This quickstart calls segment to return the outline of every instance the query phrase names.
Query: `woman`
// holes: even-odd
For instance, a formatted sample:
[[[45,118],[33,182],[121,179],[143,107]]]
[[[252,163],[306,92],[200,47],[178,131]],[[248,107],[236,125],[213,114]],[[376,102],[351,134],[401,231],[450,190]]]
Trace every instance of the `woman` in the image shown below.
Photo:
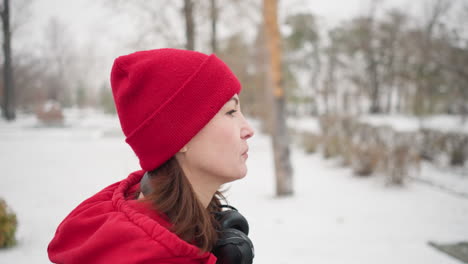
[[[126,179],[109,186],[82,203],[68,215],[58,228],[48,248],[49,259],[55,263],[215,263],[217,258],[212,253],[220,239],[220,210],[222,195],[217,191],[222,184],[243,178],[246,174],[247,140],[255,133],[241,113],[238,95],[241,90],[240,83],[226,65],[214,55],[209,56],[198,52],[173,49],[160,49],[138,52],[116,58],[111,73],[111,82],[114,99],[121,126],[127,142],[138,157],[142,170],[131,173]],[[241,234],[238,239],[246,238]]]

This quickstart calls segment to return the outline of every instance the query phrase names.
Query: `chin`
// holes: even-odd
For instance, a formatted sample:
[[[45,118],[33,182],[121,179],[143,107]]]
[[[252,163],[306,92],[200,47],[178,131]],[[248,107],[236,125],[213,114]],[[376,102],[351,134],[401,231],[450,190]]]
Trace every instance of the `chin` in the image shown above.
[[[247,169],[243,170],[240,174],[239,172],[238,178],[237,176],[235,180],[244,179],[242,178],[246,177],[247,173]]]
[[[236,175],[231,175],[225,178],[225,183],[228,183],[236,181],[244,178],[247,174],[247,170],[243,170],[245,171],[240,172]]]

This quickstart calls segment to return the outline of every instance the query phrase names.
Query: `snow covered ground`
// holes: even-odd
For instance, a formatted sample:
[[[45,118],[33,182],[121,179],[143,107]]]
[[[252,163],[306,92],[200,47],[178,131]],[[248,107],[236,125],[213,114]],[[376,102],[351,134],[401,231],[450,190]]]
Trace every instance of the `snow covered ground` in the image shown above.
[[[246,179],[230,184],[227,193],[228,199],[248,218],[251,228],[251,237],[256,247],[255,264],[308,263],[361,263],[455,264],[460,262],[429,247],[427,241],[454,242],[468,240],[468,199],[450,194],[434,187],[412,181],[402,188],[386,188],[379,177],[357,178],[352,176],[350,169],[338,167],[333,161],[324,161],[319,154],[307,155],[296,147],[292,147],[292,160],[295,173],[295,195],[287,198],[275,198],[272,153],[269,137],[258,133],[250,141],[249,172]],[[81,201],[106,186],[127,176],[129,172],[138,169],[137,159],[123,140],[117,119],[97,113],[69,111],[67,115],[67,126],[63,128],[38,128],[33,117],[23,116],[17,121],[10,124],[0,120],[0,197],[4,197],[17,214],[19,221],[18,238],[20,243],[14,248],[0,251],[0,263],[48,263],[46,247],[61,220]]]

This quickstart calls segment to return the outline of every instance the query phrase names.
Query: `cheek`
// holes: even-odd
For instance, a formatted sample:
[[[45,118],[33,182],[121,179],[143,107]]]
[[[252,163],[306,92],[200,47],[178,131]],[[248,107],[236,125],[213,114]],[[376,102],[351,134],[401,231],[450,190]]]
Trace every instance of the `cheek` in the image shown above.
[[[236,132],[238,133],[240,132],[236,131],[235,125],[232,120],[220,118],[215,118],[204,128],[195,136],[194,140],[198,146],[198,148],[213,148],[219,151],[225,149],[232,148],[236,144],[235,139],[236,139]],[[237,137],[241,137],[239,134]]]
[[[208,156],[212,159],[223,161],[223,158],[231,158],[236,152],[238,147],[238,143],[235,139],[235,132],[233,128],[229,126],[225,125],[223,126],[219,126],[213,127],[206,133],[202,134],[199,141],[199,149],[203,149],[202,153]]]
[[[239,178],[241,174],[245,174],[245,172],[239,170],[244,170],[240,154],[241,150],[241,141],[239,132],[233,124],[227,123],[218,123],[203,130],[194,138],[189,146],[190,152],[190,163],[195,167],[203,171],[220,176],[224,176],[230,178],[234,177]]]

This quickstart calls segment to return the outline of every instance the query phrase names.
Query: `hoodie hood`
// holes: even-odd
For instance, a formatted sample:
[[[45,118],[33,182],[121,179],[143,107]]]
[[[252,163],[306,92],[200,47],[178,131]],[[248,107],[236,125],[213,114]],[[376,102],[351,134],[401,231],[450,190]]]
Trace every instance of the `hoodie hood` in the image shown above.
[[[134,200],[129,194],[133,191],[139,191],[139,183],[145,171],[136,171],[128,176],[125,180],[112,184],[83,202],[67,216],[59,226],[53,238],[48,247],[48,254],[51,261],[55,263],[123,263],[216,263],[216,257],[208,252],[202,253],[198,247],[184,241],[168,229],[171,225],[166,217],[159,214],[151,208],[150,204]]]

